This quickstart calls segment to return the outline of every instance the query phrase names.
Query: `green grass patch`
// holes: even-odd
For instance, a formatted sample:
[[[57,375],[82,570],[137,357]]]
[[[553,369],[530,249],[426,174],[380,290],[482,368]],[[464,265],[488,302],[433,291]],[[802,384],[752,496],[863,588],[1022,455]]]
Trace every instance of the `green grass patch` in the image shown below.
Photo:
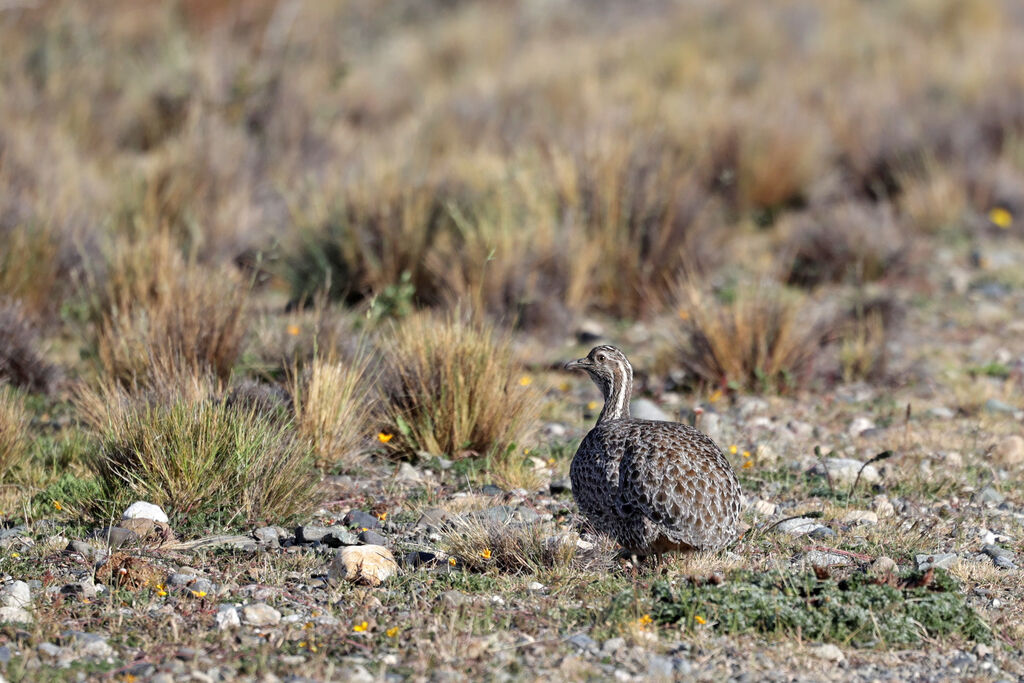
[[[729,580],[719,585],[699,585],[694,582],[675,588],[663,580],[652,587],[654,602],[652,617],[661,624],[678,623],[693,629],[703,622],[721,634],[750,633],[785,636],[800,636],[804,639],[832,642],[859,647],[868,647],[916,644],[925,638],[958,636],[969,641],[991,642],[991,631],[960,594],[958,582],[942,569],[933,573],[905,572],[896,581],[886,582],[865,574],[856,574],[844,579],[818,579],[812,574],[791,575],[776,571],[762,573],[742,571],[732,574]]]

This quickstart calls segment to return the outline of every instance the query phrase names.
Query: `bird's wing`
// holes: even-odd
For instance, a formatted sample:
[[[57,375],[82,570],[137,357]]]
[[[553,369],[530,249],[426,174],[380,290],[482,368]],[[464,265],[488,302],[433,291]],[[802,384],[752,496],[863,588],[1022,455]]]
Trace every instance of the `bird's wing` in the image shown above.
[[[641,438],[627,439],[620,468],[619,503],[621,513],[627,515],[639,513],[659,527],[670,539],[700,547],[709,532],[719,527],[735,515],[738,504],[733,493],[739,489],[732,468],[714,442],[698,431],[683,425],[667,423],[651,428],[648,423]]]

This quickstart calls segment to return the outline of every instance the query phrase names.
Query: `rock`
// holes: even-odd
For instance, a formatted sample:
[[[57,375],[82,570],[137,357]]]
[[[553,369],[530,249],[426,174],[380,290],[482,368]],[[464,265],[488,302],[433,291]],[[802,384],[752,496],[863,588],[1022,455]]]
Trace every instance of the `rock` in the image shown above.
[[[107,545],[109,548],[114,549],[129,545],[138,543],[140,539],[139,535],[132,530],[118,526],[100,528],[94,532],[93,537]]]
[[[556,495],[571,492],[572,488],[571,481],[568,477],[562,478],[552,480],[549,487],[550,492],[552,495]]]
[[[413,528],[428,530],[428,532],[437,532],[443,529],[446,524],[448,517],[447,513],[444,509],[435,507],[425,510]]]
[[[387,544],[387,539],[377,532],[370,530],[361,532],[358,536],[358,540],[365,545],[374,545],[383,546]]]
[[[652,655],[648,661],[648,668],[647,675],[648,679],[659,680],[673,680],[675,669],[674,663],[671,658],[659,655]]]
[[[603,654],[611,656],[625,647],[626,643],[624,638],[620,637],[613,637],[605,641],[601,648],[602,655]]]
[[[66,645],[75,651],[79,657],[93,657],[103,659],[111,657],[115,654],[113,648],[107,643],[106,638],[100,635],[77,631],[70,631],[62,634],[62,638]]]
[[[816,550],[811,550],[806,553],[803,558],[805,562],[813,566],[819,567],[840,566],[848,566],[854,563],[850,557],[844,555]]]
[[[530,524],[540,521],[540,515],[534,510],[529,507],[521,505],[516,508],[514,515],[514,519],[519,522]]]
[[[546,435],[554,439],[561,439],[565,437],[567,433],[567,429],[565,425],[555,422],[550,422],[545,424],[543,428]]]
[[[598,648],[598,643],[588,635],[581,633],[572,636],[567,639],[567,642],[577,648],[584,651],[596,651]]]
[[[337,671],[338,680],[345,681],[352,683],[373,683],[378,680],[363,666],[358,664],[350,664]]]
[[[93,579],[90,577],[86,579],[78,582],[63,585],[59,592],[64,595],[75,595],[85,599],[91,599],[96,597],[97,593],[97,589]]]
[[[605,333],[601,324],[592,319],[585,319],[579,325],[575,333],[578,343],[583,344],[592,344],[604,338]]]
[[[858,472],[860,472],[860,482],[866,484],[874,483],[880,480],[879,471],[872,465],[866,465],[858,460],[846,458],[825,458],[823,470],[821,463],[815,465],[812,472],[823,475],[827,472],[834,485],[851,485],[857,480]]]
[[[896,562],[887,556],[880,556],[874,561],[870,567],[870,572],[876,575],[894,574],[898,571],[898,566]]]
[[[27,624],[33,621],[32,614],[27,611],[23,608],[11,606],[0,607],[0,623],[20,623]]]
[[[407,462],[402,461],[394,477],[395,481],[410,483],[418,483],[423,481],[423,475],[414,466]]]
[[[225,630],[239,627],[241,623],[238,611],[233,605],[221,605],[215,617],[216,622],[219,630]]]
[[[937,553],[932,555],[924,554],[920,554],[916,555],[915,559],[918,571],[924,571],[930,568],[950,569],[958,557],[955,553]]]
[[[472,598],[468,595],[462,592],[455,590],[450,590],[440,593],[439,600],[442,605],[449,608],[456,608],[467,604],[471,602]]]
[[[1004,556],[1001,556],[993,558],[993,564],[998,568],[1010,570],[1012,569],[1016,569],[1017,567],[1013,559]]]
[[[296,536],[296,542],[304,544],[323,542],[326,536],[331,533],[331,529],[325,526],[317,525],[305,525],[297,527],[295,532]]]
[[[175,572],[168,577],[167,582],[170,586],[179,587],[188,586],[197,579],[197,575],[184,572]]]
[[[665,412],[654,402],[645,398],[638,398],[630,402],[630,413],[633,418],[658,421],[672,421],[671,417]]]
[[[722,443],[722,434],[721,417],[716,413],[708,411],[700,416],[696,427],[702,431],[717,444]]]
[[[864,417],[858,417],[852,421],[848,429],[848,433],[853,437],[858,437],[870,430],[876,429],[876,426],[874,422],[868,418]]]
[[[361,529],[379,529],[381,526],[381,522],[376,516],[361,510],[353,509],[346,514],[343,520],[344,524],[352,528]]]
[[[436,563],[438,559],[437,553],[422,551],[413,551],[402,557],[402,565],[413,568]]]
[[[840,648],[833,644],[823,644],[812,647],[810,651],[812,655],[820,659],[827,661],[839,663],[844,661],[845,657]]]
[[[123,544],[136,540],[140,542],[162,544],[176,541],[175,535],[168,524],[146,518],[140,518],[123,519],[117,527],[111,527],[111,532],[121,533],[118,529],[124,529],[134,533],[137,539],[126,538],[119,543]],[[111,544],[115,542],[112,537]]]
[[[778,509],[778,505],[761,499],[756,499],[751,506],[751,509],[757,514],[767,517],[771,517],[775,515]]]
[[[990,398],[985,402],[984,407],[986,411],[991,413],[1012,414],[1016,412],[1016,409],[1012,406],[998,399]]]
[[[26,582],[18,580],[5,585],[0,592],[0,605],[7,607],[13,607],[25,609],[31,607],[31,593],[29,585]]]
[[[846,513],[842,520],[844,523],[858,525],[876,525],[878,522],[878,516],[875,512],[863,510],[851,510]]]
[[[1005,496],[999,492],[994,488],[990,486],[987,486],[975,493],[972,499],[976,503],[997,505],[1005,501]]]
[[[169,519],[162,509],[158,506],[148,502],[138,501],[129,506],[124,512],[122,516],[122,520],[133,519],[147,519],[165,524],[169,524]]]
[[[281,613],[276,609],[265,603],[257,603],[244,606],[242,612],[242,618],[244,622],[250,625],[259,627],[277,625],[281,620]]]
[[[485,496],[503,496],[506,492],[501,488],[492,484],[488,484],[481,487],[480,493]]]
[[[529,591],[534,592],[542,592],[546,590],[546,586],[536,581],[534,581],[529,583],[527,587]]]
[[[831,538],[836,536],[836,532],[824,525],[820,525],[811,531],[808,535],[811,539],[819,540]]]
[[[780,523],[775,527],[779,532],[788,534],[794,536],[798,536],[810,533],[822,525],[815,520],[810,518],[804,518],[799,518],[789,519]]]
[[[878,518],[885,518],[893,516],[895,513],[895,508],[886,495],[878,495],[873,499],[872,508]]]
[[[928,409],[927,413],[930,417],[941,420],[952,420],[955,416],[954,411],[944,406],[936,406]]]
[[[106,555],[105,551],[92,545],[85,541],[81,540],[71,540],[66,548],[64,552],[69,554],[74,553],[80,554],[87,559],[92,559],[104,556]]]
[[[985,544],[982,549],[982,553],[986,555],[992,559],[994,565],[999,568],[1008,569],[1015,569],[1015,555],[1013,551],[1006,549],[994,544]]]
[[[332,581],[343,579],[353,582],[371,586],[377,586],[397,572],[398,568],[392,553],[385,547],[379,545],[348,546],[342,549],[330,564],[328,570],[328,578]]]
[[[1017,435],[1012,435],[1000,441],[993,446],[992,451],[992,455],[996,462],[1005,466],[1012,466],[1024,463],[1024,437]]]
[[[280,536],[276,527],[270,526],[266,526],[257,529],[253,531],[253,537],[262,545],[273,547],[279,547],[280,543]]]
[[[42,643],[37,647],[37,651],[44,656],[55,659],[61,655],[63,651],[63,649],[57,645],[52,643]]]
[[[357,545],[360,543],[359,536],[340,526],[330,527],[330,532],[323,538],[322,542],[330,547],[335,548],[346,546]]]

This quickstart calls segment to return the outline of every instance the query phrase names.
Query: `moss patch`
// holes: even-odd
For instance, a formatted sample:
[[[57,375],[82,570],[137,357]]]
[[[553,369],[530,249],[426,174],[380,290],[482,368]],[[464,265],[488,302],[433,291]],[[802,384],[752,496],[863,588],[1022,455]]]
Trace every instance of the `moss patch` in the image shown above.
[[[910,572],[888,581],[863,574],[856,574],[844,579],[818,579],[812,574],[789,575],[778,571],[762,573],[744,571],[734,573],[729,580],[718,585],[700,585],[693,581],[678,589],[663,581],[652,586],[654,602],[653,617],[661,623],[681,623],[692,629],[703,622],[724,634],[751,632],[791,635],[800,634],[803,638],[863,647],[919,643],[923,636],[932,637],[958,635],[968,640],[990,643],[991,632],[973,609],[966,604],[955,579],[942,569],[932,573]]]

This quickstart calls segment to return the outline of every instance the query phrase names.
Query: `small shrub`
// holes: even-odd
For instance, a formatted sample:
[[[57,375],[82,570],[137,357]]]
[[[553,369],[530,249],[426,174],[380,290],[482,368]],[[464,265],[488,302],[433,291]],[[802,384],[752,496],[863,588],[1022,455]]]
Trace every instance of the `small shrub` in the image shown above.
[[[323,468],[338,464],[347,470],[360,463],[366,454],[366,446],[371,429],[371,417],[374,413],[375,399],[372,393],[373,379],[370,375],[367,356],[360,354],[350,362],[343,361],[332,354],[322,358],[315,358],[304,371],[293,369],[291,386],[296,427],[299,435],[310,443],[318,464]]]
[[[385,442],[390,451],[407,455],[422,451],[454,458],[501,453],[519,439],[536,414],[537,400],[531,388],[520,384],[508,341],[498,341],[492,327],[484,324],[462,322],[455,317],[439,320],[417,315],[395,329],[393,337],[384,342],[381,351],[388,364],[383,376],[383,418],[392,437]]]
[[[19,396],[10,387],[0,386],[0,480],[5,479],[8,473],[24,459],[28,451],[30,440],[28,431],[29,421],[29,416]]]
[[[240,353],[248,323],[244,314],[249,288],[233,270],[206,268],[184,258],[166,233],[118,249],[111,259],[102,285],[95,287],[91,302],[96,352],[102,368],[108,376],[125,385],[150,381],[155,363],[172,362],[193,373],[212,372],[223,380],[229,375]]]
[[[196,377],[176,379],[167,379],[154,389],[132,395],[115,386],[85,391],[77,399],[82,413],[99,435],[101,444],[97,456],[89,463],[113,502],[122,505],[141,498],[161,506],[177,525],[194,526],[203,520],[222,526],[261,522],[280,523],[297,514],[308,511],[317,505],[317,479],[311,465],[310,449],[297,438],[291,424],[259,412],[255,407],[233,404],[218,395],[212,382]]]
[[[0,299],[0,381],[6,381],[28,391],[43,393],[50,393],[55,388],[59,378],[58,370],[46,360],[40,351],[42,345],[37,331],[27,311],[20,302]]]
[[[785,391],[801,387],[807,380],[825,339],[827,327],[823,319],[812,311],[809,300],[803,295],[771,285],[739,288],[730,298],[710,295],[693,281],[683,281],[677,295],[678,324],[674,330],[677,355],[684,369],[702,383],[718,387],[756,391]]]

